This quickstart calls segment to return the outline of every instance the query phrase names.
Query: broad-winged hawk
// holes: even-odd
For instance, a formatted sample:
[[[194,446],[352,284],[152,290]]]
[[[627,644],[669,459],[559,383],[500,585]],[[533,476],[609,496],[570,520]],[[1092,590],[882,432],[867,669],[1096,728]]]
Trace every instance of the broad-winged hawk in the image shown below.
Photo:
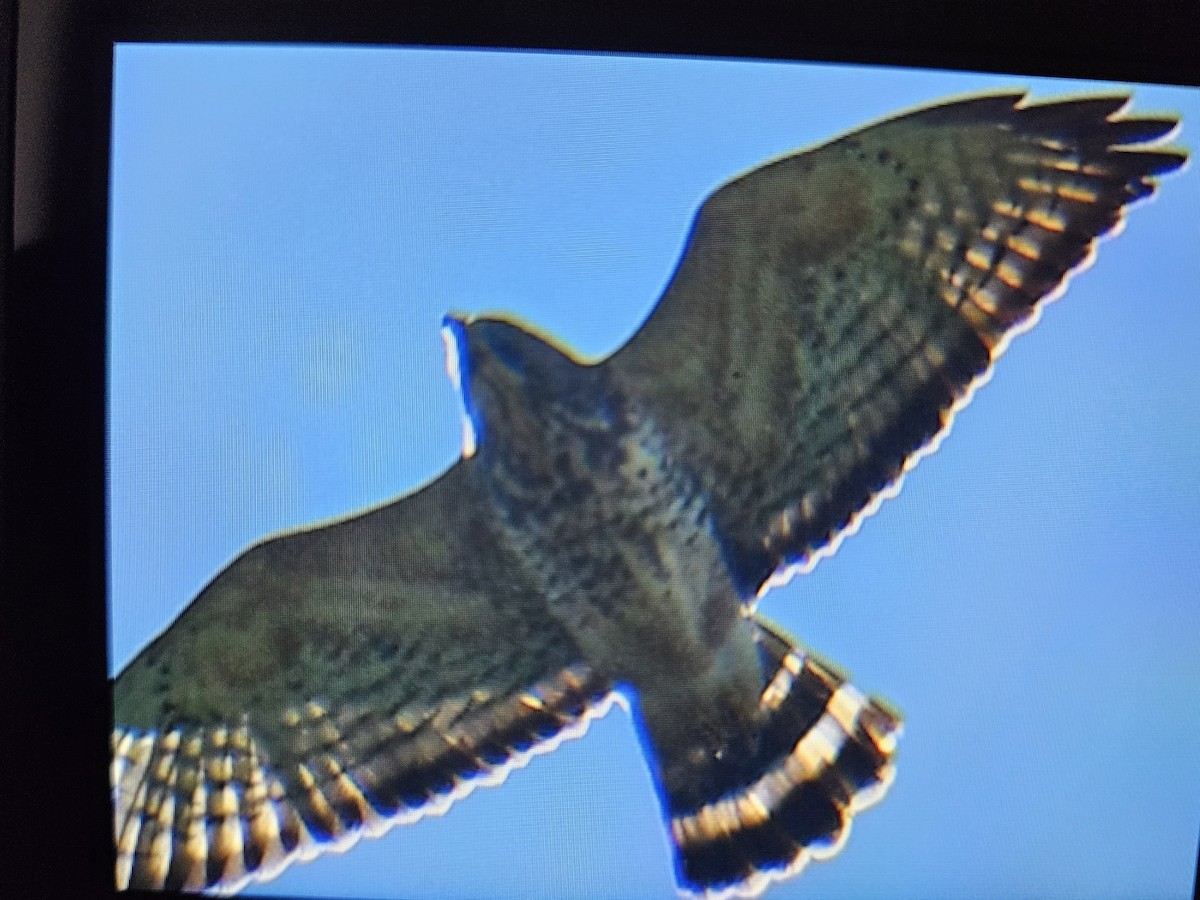
[[[900,116],[763,166],[720,187],[701,207],[677,270],[654,312],[630,342],[602,362],[586,363],[516,321],[448,316],[447,351],[463,397],[467,435],[462,460],[416,493],[341,521],[264,540],[233,561],[115,680],[112,772],[117,886],[232,890],[327,848],[421,817],[582,730],[617,697],[635,703],[645,726],[647,762],[660,788],[681,889],[748,893],[840,848],[852,815],[881,797],[892,779],[900,715],[753,610],[771,582],[827,556],[935,442],[1006,344],[1120,221],[1126,205],[1153,193],[1154,178],[1183,164],[1183,152],[1154,146],[1176,127],[1173,118],[1121,117],[1126,97],[1094,97],[1031,105],[1013,93],[971,97]]]

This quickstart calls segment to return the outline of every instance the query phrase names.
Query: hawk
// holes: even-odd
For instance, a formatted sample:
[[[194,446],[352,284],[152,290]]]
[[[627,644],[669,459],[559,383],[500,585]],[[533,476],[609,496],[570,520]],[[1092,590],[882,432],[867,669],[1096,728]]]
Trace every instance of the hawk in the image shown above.
[[[1108,95],[1029,104],[1022,92],[971,96],[900,115],[761,166],[725,184],[703,202],[669,286],[639,332],[609,358],[587,362],[525,324],[500,317],[446,317],[447,362],[465,409],[463,458],[429,484],[384,506],[258,542],[229,565],[115,678],[111,771],[117,887],[234,891],[287,865],[434,812],[584,729],[617,700],[634,709],[663,808],[681,891],[749,894],[841,849],[854,814],[882,798],[893,778],[901,716],[889,703],[855,688],[840,669],[755,612],[756,600],[775,582],[826,557],[935,445],[1013,335],[1025,329],[1135,201],[1152,195],[1158,177],[1183,165],[1185,152],[1161,145],[1179,124],[1173,117],[1123,116],[1129,97]]]

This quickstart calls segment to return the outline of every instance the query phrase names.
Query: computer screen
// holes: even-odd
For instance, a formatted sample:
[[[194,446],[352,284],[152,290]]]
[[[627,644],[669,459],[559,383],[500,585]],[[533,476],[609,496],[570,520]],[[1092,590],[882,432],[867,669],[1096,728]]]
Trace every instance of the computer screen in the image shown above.
[[[516,410],[484,422],[447,374],[447,346],[469,357],[459,326],[500,314],[590,364],[609,357],[641,332],[675,273],[702,202],[736,175],[884,119],[958,98],[1026,92],[1023,106],[1083,95],[1130,95],[1124,115],[1179,118],[1182,128],[1162,146],[1195,150],[1200,94],[1195,88],[846,65],[578,53],[319,45],[120,44],[115,47],[110,192],[107,422],[110,677],[143,664],[163,721],[115,721],[114,753],[125,774],[137,767],[138,741],[179,735],[164,779],[145,767],[117,811],[118,879],[155,854],[169,886],[200,888],[231,823],[240,821],[241,868],[252,875],[256,821],[243,813],[252,782],[208,772],[245,763],[232,749],[206,758],[184,794],[188,736],[244,728],[259,749],[250,766],[270,780],[277,762],[252,720],[201,722],[211,678],[249,682],[309,649],[263,642],[270,627],[214,609],[183,637],[153,644],[222,571],[264,540],[383,506],[428,484],[526,420]],[[681,888],[785,897],[1191,897],[1200,835],[1200,611],[1195,584],[1200,532],[1200,404],[1194,382],[1200,280],[1200,181],[1186,165],[1155,177],[1155,195],[1135,203],[1029,332],[1016,337],[934,451],[903,476],[903,489],[801,560],[803,573],[742,597],[737,628],[762,617],[805,649],[790,657],[796,679],[810,658],[856,690],[838,694],[904,722],[876,794],[826,844],[691,884],[674,856],[682,813],[665,781],[639,685],[616,677],[580,701],[566,734],[520,747],[520,764],[488,760],[498,777],[453,774],[421,815],[392,807],[378,821],[324,836],[309,824],[313,859],[292,861],[269,880],[230,878],[246,895],[373,898],[526,897],[580,898],[671,897]],[[376,727],[427,729],[452,698],[424,688],[479,647],[457,639],[454,590],[429,593],[411,621],[349,582],[295,608],[322,636],[329,689],[299,688],[319,725],[337,720],[329,697],[387,695],[373,658],[328,645],[366,633],[398,684]],[[823,182],[800,238],[809,249],[847,239],[863,187],[849,174]],[[604,540],[605,523],[580,523],[570,506],[558,511],[572,540],[539,603],[556,622],[598,552],[577,535]],[[434,529],[412,538],[449,573],[485,571],[495,533],[483,524],[444,545]],[[703,411],[730,402],[722,370],[701,341],[686,402]],[[770,481],[729,487],[730,510],[702,526],[710,537],[774,490]],[[496,511],[469,489],[439,497],[446,519],[483,521]],[[655,583],[687,593],[686,553],[674,546]],[[127,833],[130,818],[164,823],[157,850]],[[338,544],[361,572],[388,547]],[[883,276],[869,267],[843,274],[867,298]],[[662,680],[694,677],[664,646]],[[311,713],[271,695],[280,719]],[[311,610],[318,602],[335,609],[342,632]],[[189,642],[184,673],[171,665],[180,641]],[[222,814],[226,787],[244,816]],[[549,702],[543,681],[523,702]],[[762,339],[763,358],[791,349]],[[525,556],[544,562],[545,534]],[[926,213],[955,224],[953,205]],[[645,602],[627,587],[611,603]]]

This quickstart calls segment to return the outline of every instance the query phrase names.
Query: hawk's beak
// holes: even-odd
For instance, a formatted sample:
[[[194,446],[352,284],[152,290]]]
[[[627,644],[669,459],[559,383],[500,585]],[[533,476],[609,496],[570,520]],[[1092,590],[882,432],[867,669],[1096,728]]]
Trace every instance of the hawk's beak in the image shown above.
[[[467,354],[466,318],[457,314],[452,313],[444,316],[442,326],[441,333],[445,349],[445,362],[447,373],[456,390],[461,391],[463,386],[462,367]]]
[[[463,371],[469,360],[467,338],[467,316],[461,314],[451,313],[444,316],[441,333],[445,349],[445,361],[447,373],[460,399],[460,407],[462,423],[462,451],[464,459],[472,457],[477,449],[477,436],[472,414],[469,375]]]

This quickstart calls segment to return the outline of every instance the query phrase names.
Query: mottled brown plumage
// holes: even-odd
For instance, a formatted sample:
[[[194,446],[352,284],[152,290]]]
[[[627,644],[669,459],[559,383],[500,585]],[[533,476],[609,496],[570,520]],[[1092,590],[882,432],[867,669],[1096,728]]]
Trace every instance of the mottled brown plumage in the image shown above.
[[[113,784],[118,886],[232,889],[306,856],[441,807],[584,726],[617,695],[636,703],[647,734],[647,761],[662,791],[682,889],[749,893],[841,847],[851,815],[883,795],[892,776],[899,716],[752,611],[771,579],[827,555],[940,435],[1004,346],[1118,222],[1126,205],[1153,192],[1155,176],[1179,167],[1184,153],[1147,146],[1175,128],[1170,118],[1120,118],[1124,96],[1026,105],[1019,93],[959,100],[904,115],[764,166],[724,185],[702,205],[678,269],[654,312],[627,346],[599,364],[585,364],[518,324],[493,318],[447,320],[475,448],[440,478],[408,497],[337,523],[264,540],[218,574],[176,621],[119,675],[114,685]]]

